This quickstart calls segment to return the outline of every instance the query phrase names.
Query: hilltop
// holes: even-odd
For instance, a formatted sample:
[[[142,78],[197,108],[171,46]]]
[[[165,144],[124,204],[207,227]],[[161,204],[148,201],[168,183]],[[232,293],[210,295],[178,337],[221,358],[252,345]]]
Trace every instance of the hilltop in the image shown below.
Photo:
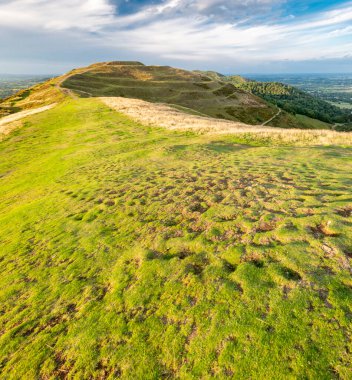
[[[62,82],[62,87],[72,90],[83,97],[99,97],[110,96],[135,98],[153,102],[161,102],[183,107],[198,114],[256,125],[264,123],[272,117],[277,114],[277,107],[243,89],[239,89],[232,84],[221,80],[221,78],[213,78],[209,72],[204,73],[188,71],[167,66],[146,66],[140,63],[122,62],[109,62],[94,65],[82,70],[82,72],[70,76]],[[273,126],[296,127],[301,126],[297,120],[284,112],[273,120]]]

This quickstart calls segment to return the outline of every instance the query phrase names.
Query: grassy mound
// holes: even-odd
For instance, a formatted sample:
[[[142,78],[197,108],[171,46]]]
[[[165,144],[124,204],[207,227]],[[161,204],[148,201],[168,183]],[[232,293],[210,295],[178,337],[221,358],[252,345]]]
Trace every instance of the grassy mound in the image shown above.
[[[137,63],[110,62],[91,66],[77,74],[69,76],[62,84],[63,87],[73,90],[83,97],[101,97],[108,96],[134,98],[154,102],[162,102],[184,107],[191,109],[209,116],[252,124],[261,124],[277,113],[277,108],[258,97],[221,80],[203,73],[187,71],[166,66],[147,66]],[[291,115],[284,113],[274,125],[280,124],[290,127],[300,127],[300,123]]]
[[[290,378],[349,379],[351,374],[352,281],[351,276],[351,149],[334,147],[290,147],[246,146],[236,143],[235,137],[200,136],[142,126],[104,106],[96,99],[69,100],[46,113],[30,117],[24,127],[0,142],[1,197],[0,202],[0,270],[0,378],[53,379],[59,378],[92,379],[228,378],[285,379]]]

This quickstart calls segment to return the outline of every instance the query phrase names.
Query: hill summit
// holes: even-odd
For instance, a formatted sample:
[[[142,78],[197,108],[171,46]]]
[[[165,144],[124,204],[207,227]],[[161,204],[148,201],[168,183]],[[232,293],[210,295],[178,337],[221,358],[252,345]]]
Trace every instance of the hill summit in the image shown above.
[[[214,75],[210,72],[189,71],[168,66],[146,66],[139,62],[128,62],[115,61],[91,65],[68,76],[62,83],[62,87],[73,91],[83,97],[104,97],[108,96],[134,98],[154,102],[160,102],[183,107],[192,112],[208,116],[252,124],[261,124],[265,122],[277,113],[277,108],[259,97],[226,81],[226,77],[220,74]],[[274,126],[284,125],[288,127],[298,127],[297,121],[284,112],[275,122]]]

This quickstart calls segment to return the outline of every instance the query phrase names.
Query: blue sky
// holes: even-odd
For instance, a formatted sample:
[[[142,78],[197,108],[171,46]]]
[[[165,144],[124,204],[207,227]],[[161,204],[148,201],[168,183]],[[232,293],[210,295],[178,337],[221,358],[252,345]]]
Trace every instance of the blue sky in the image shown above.
[[[281,0],[114,0],[1,0],[0,5],[0,73],[60,73],[95,62],[113,60],[138,60],[148,64],[164,64],[191,69],[211,69],[226,73],[352,72],[352,1]]]

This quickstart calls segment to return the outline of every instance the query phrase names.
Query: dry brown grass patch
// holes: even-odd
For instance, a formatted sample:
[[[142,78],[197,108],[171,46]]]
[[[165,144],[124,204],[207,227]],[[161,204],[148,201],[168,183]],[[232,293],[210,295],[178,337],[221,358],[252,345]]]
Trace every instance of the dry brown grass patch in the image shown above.
[[[288,129],[254,125],[250,125],[239,122],[235,122],[208,117],[186,114],[168,105],[159,103],[152,103],[137,99],[133,99],[118,97],[101,97],[101,101],[111,108],[117,111],[125,114],[145,125],[163,127],[170,130],[187,131],[192,131],[197,133],[212,134],[235,134],[246,139],[256,139],[278,143],[289,144],[320,145],[352,145],[352,134],[347,132],[338,132],[327,130],[310,130]]]

